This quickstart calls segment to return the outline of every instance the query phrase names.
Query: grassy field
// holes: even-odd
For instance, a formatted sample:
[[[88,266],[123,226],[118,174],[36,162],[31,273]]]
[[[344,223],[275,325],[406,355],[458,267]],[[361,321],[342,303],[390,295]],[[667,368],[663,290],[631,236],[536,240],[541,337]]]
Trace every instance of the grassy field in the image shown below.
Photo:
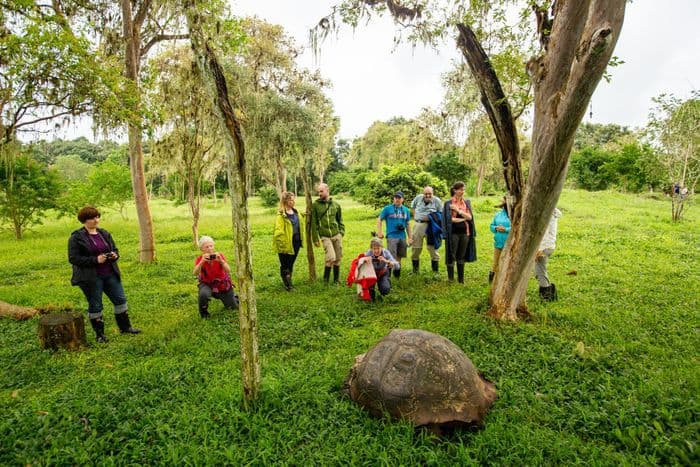
[[[171,465],[253,464],[320,465],[348,464],[377,465],[631,465],[700,463],[700,227],[700,211],[694,206],[681,224],[670,223],[670,202],[621,194],[565,191],[561,197],[558,246],[550,262],[550,274],[559,291],[559,302],[545,304],[538,299],[534,278],[527,295],[534,320],[516,325],[496,323],[484,316],[493,239],[487,227],[495,211],[496,197],[474,199],[479,261],[466,267],[466,284],[447,284],[442,263],[440,279],[431,276],[425,251],[420,275],[404,274],[381,304],[358,303],[351,289],[308,282],[304,251],[297,262],[294,293],[283,291],[271,245],[273,212],[252,201],[253,246],[263,383],[263,396],[254,411],[241,411],[238,317],[217,302],[211,306],[212,319],[202,322],[196,309],[196,282],[190,271],[197,251],[192,247],[187,209],[162,200],[153,203],[159,261],[145,266],[136,262],[137,225],[133,208],[127,221],[107,211],[101,224],[112,233],[122,252],[121,266],[133,324],[145,331],[137,336],[119,336],[112,314],[106,313],[108,345],[97,345],[89,329],[90,347],[80,352],[50,352],[39,349],[36,319],[20,322],[0,318],[0,465],[166,464]],[[338,392],[356,355],[364,352],[393,328],[420,328],[440,334],[454,341],[497,386],[499,396],[480,432],[459,433],[443,443],[407,424],[373,419]],[[67,238],[78,222],[67,219],[48,222],[16,242],[8,231],[0,234],[0,300],[20,305],[86,308],[81,292],[70,284],[70,268],[66,256]],[[343,275],[353,257],[366,248],[378,213],[342,198],[347,228]],[[200,233],[214,236],[220,251],[232,256],[230,207],[208,205],[204,211]]]

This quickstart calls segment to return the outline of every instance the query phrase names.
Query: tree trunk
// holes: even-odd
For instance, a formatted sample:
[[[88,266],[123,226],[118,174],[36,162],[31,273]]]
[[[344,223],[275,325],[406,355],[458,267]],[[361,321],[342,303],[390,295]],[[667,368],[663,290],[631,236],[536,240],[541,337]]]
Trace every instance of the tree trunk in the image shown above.
[[[479,165],[477,172],[477,182],[475,196],[477,197],[481,196],[483,188],[483,183],[485,175],[486,168],[486,164],[483,160]]]
[[[144,263],[152,262],[155,258],[155,244],[153,226],[145,180],[143,159],[141,121],[135,122],[128,122],[129,160],[130,172],[139,227],[139,260]],[[140,96],[139,72],[140,66],[140,47],[141,43],[140,30],[145,15],[140,12],[138,20],[134,19],[130,0],[121,0],[124,39],[125,43],[125,76],[132,81],[137,91],[136,96]],[[136,103],[136,115],[140,104]]]
[[[281,160],[276,161],[277,166],[276,177],[275,182],[278,196],[281,200],[282,194],[287,191],[287,186],[286,182],[287,176],[287,171],[283,164]]]
[[[256,400],[260,390],[260,366],[257,336],[258,332],[256,300],[252,266],[251,239],[247,197],[246,159],[240,125],[236,117],[229,98],[225,76],[214,52],[203,34],[202,25],[202,18],[199,14],[196,0],[188,0],[185,4],[192,45],[197,59],[197,65],[214,103],[214,107],[221,124],[224,135],[227,158],[227,169],[230,187],[234,242],[236,250],[236,268],[240,298],[240,313],[239,317],[242,370],[243,395],[246,405]]]
[[[312,184],[305,166],[302,166],[301,171],[303,186],[305,194],[306,214],[305,232],[306,240],[306,249],[309,274],[309,278],[312,282],[316,280],[316,273],[315,264],[314,247],[311,232],[311,209],[312,205],[311,186]]]
[[[483,103],[493,127],[501,153],[505,179],[509,194],[512,228],[500,259],[498,273],[494,279],[490,297],[490,314],[499,319],[517,321],[518,313],[526,312],[525,297],[530,273],[535,254],[563,187],[575,131],[580,123],[592,94],[608,64],[621,29],[624,16],[625,0],[562,0],[555,2],[552,26],[541,31],[546,40],[543,53],[527,65],[534,84],[535,103],[532,157],[527,185],[523,188],[516,129],[513,117],[495,73],[486,54],[470,28],[462,23],[457,25],[459,32],[458,46],[464,55],[479,86]]]
[[[532,140],[532,158],[520,216],[514,224],[500,259],[499,272],[494,281],[491,293],[491,315],[499,319],[516,320],[518,313],[525,310],[525,297],[532,264],[550,218],[563,188],[575,132],[587,108],[590,98],[603,74],[611,57],[623,23],[625,0],[556,1],[548,49],[539,57],[528,64],[534,84],[535,107]]]
[[[42,348],[56,350],[60,347],[70,350],[77,350],[87,345],[83,315],[79,313],[65,312],[67,313],[56,313],[44,315],[39,319],[38,330],[38,335]]]

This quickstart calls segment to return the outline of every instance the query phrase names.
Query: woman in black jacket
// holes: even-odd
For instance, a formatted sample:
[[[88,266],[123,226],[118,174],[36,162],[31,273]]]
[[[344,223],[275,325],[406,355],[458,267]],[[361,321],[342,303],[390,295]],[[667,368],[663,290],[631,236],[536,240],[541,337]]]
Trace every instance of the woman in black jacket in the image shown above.
[[[121,332],[134,334],[141,333],[139,329],[132,327],[129,319],[127,301],[121,281],[121,276],[117,261],[119,257],[118,250],[110,234],[105,230],[97,227],[100,217],[100,213],[95,207],[87,206],[80,210],[77,216],[83,227],[73,232],[68,242],[68,257],[73,269],[71,284],[80,287],[88,301],[88,316],[95,333],[97,342],[108,342],[104,330],[102,294],[106,294],[114,306],[115,319]]]
[[[446,239],[446,263],[449,281],[454,281],[454,264],[457,263],[458,283],[464,283],[464,262],[476,262],[476,252],[475,239],[476,233],[471,204],[469,200],[464,198],[465,185],[462,181],[454,183],[451,189],[451,198],[443,204],[443,234]]]

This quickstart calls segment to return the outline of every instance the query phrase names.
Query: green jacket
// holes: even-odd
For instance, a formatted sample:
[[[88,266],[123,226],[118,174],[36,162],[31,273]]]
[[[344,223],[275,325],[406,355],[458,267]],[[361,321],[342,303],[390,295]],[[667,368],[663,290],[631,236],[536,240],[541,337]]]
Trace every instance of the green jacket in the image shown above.
[[[283,211],[278,211],[276,217],[273,235],[273,250],[277,253],[290,254],[294,254],[293,243],[292,245],[293,235],[293,227],[291,222],[287,216]],[[296,210],[299,220],[299,227],[302,245],[303,248],[306,227],[304,215]]]
[[[325,201],[320,198],[313,202],[311,212],[311,224],[312,240],[315,242],[319,241],[320,237],[333,237],[339,233],[344,235],[345,231],[345,227],[342,220],[342,214],[340,205],[331,198]]]

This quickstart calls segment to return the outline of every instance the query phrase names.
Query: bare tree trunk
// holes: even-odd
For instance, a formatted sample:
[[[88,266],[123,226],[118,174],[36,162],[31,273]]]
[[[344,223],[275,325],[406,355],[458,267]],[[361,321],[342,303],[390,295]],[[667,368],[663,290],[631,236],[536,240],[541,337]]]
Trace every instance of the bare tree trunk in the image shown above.
[[[482,159],[482,161],[479,165],[477,172],[477,181],[476,190],[475,196],[480,197],[483,189],[483,183],[485,175],[486,168],[486,164]]]
[[[258,330],[256,300],[252,264],[251,237],[247,198],[247,180],[245,150],[239,122],[236,117],[229,96],[225,77],[215,54],[204,35],[202,28],[202,18],[198,11],[195,0],[187,0],[185,4],[192,45],[197,59],[197,64],[214,103],[214,107],[224,132],[228,173],[230,187],[234,242],[236,250],[236,268],[240,298],[240,340],[242,367],[243,396],[246,405],[256,400],[260,391],[260,366],[257,335]]]
[[[307,260],[309,272],[309,278],[312,282],[316,280],[316,273],[315,264],[314,247],[311,232],[311,208],[313,203],[311,193],[311,181],[305,166],[302,166],[301,173],[304,191],[305,192],[306,212],[306,223],[305,228]]]
[[[286,182],[287,176],[287,171],[286,169],[280,160],[276,162],[277,166],[276,177],[275,182],[278,196],[281,200],[282,194],[287,191],[287,186]]]
[[[552,26],[542,33],[548,44],[542,55],[527,64],[535,87],[535,110],[534,114],[532,160],[527,184],[521,203],[519,189],[522,185],[519,166],[512,166],[511,161],[517,160],[517,135],[512,117],[503,111],[504,101],[500,87],[486,55],[470,29],[464,25],[458,25],[460,35],[458,44],[466,58],[481,90],[482,100],[494,128],[501,151],[507,187],[513,200],[512,221],[513,225],[501,257],[497,275],[494,280],[490,298],[491,306],[490,314],[498,319],[517,320],[518,312],[526,311],[525,295],[534,257],[549,220],[562,190],[569,160],[574,134],[584,114],[589,101],[611,57],[622,26],[626,0],[562,0],[555,2]]]
[[[155,242],[152,218],[149,205],[148,194],[145,181],[142,142],[141,122],[128,122],[129,162],[132,185],[139,227],[139,261],[146,263],[152,262],[155,258]],[[139,81],[140,57],[140,29],[146,14],[141,10],[134,19],[130,0],[121,0],[124,40],[125,38],[125,76],[134,83],[136,90],[140,89]]]

